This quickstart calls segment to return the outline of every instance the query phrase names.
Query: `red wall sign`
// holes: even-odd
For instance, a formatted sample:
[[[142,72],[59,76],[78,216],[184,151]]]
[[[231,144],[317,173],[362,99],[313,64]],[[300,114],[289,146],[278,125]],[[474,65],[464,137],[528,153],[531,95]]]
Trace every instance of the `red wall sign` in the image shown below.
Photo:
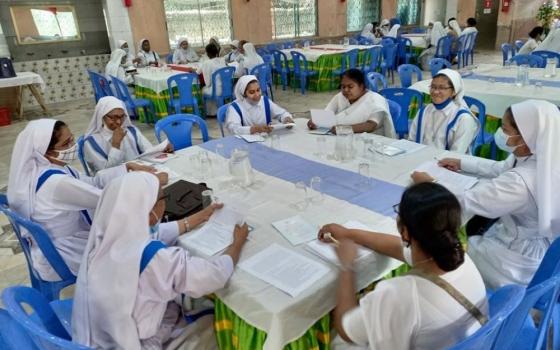
[[[493,1],[491,0],[484,0],[484,9],[490,9],[494,6],[492,6]]]

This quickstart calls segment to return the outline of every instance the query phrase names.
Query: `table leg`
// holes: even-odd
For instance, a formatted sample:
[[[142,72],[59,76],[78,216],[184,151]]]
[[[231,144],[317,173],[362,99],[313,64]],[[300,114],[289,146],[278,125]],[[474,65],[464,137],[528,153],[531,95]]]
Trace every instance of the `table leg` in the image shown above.
[[[23,119],[23,86],[17,86],[17,90],[16,95],[17,93],[16,100],[16,108],[18,112],[18,116],[20,120]]]
[[[31,84],[30,84],[28,85],[27,85],[33,95],[45,113],[45,114],[50,115],[50,114],[46,106],[43,98],[41,94],[37,89],[35,85]]]

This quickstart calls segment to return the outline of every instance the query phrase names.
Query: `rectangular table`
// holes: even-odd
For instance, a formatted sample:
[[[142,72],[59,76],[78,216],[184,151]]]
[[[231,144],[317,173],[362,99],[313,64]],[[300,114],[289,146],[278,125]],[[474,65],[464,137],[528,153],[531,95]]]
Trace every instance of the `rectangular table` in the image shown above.
[[[5,88],[16,87],[17,91],[16,109],[18,110],[18,117],[23,119],[23,91],[26,86],[30,91],[46,115],[50,115],[41,93],[37,88],[37,84],[41,90],[44,90],[46,85],[43,79],[39,74],[32,72],[18,72],[14,78],[6,78],[0,79],[0,89]]]
[[[165,164],[187,181],[205,182],[226,205],[241,205],[249,210],[248,223],[255,227],[239,259],[243,261],[273,243],[278,243],[324,264],[328,264],[307,251],[301,246],[293,247],[271,226],[271,222],[299,214],[317,227],[330,222],[343,223],[352,219],[371,225],[388,217],[364,207],[371,207],[357,198],[364,185],[354,182],[359,163],[370,162],[370,175],[375,179],[389,184],[374,181],[372,186],[385,186],[394,190],[394,185],[405,187],[410,184],[410,173],[419,163],[443,156],[449,152],[427,147],[413,154],[373,160],[363,157],[363,143],[356,142],[358,158],[344,163],[317,155],[318,147],[322,147],[326,153],[333,153],[336,136],[326,136],[326,143],[319,144],[316,140],[321,136],[307,134],[305,126],[306,119],[296,119],[297,127],[293,130],[280,133],[280,150],[265,150],[263,144],[241,144],[241,148],[246,146],[251,154],[270,152],[270,157],[278,161],[278,171],[264,165],[254,164],[257,169],[255,183],[246,189],[230,188],[226,160],[210,151],[213,167],[213,176],[203,178],[200,171],[192,164],[193,156],[203,149],[212,150],[219,142],[227,148],[238,147],[237,141],[229,139],[217,140],[198,146],[179,151],[178,157]],[[330,265],[330,273],[313,288],[294,298],[237,268],[226,288],[217,292],[216,329],[232,329],[232,321],[220,319],[221,313],[218,309],[226,306],[229,312],[236,315],[255,331],[265,332],[266,337],[262,347],[266,349],[280,349],[305,334],[308,329],[321,320],[334,308],[337,270],[334,266]],[[325,179],[329,178],[324,166],[349,174],[338,177],[336,185],[346,187],[348,192],[356,192],[356,196],[344,200],[340,199],[344,194],[332,192],[334,196],[326,195],[323,203],[311,205],[301,213],[291,206],[298,199],[293,181],[300,180],[302,171],[308,176],[320,176]],[[362,288],[386,275],[402,263],[374,253],[370,258],[357,264],[358,285]],[[394,192],[388,200],[380,193],[370,201],[383,203],[383,207],[395,204]],[[386,143],[395,141],[380,136],[368,134],[356,138],[371,138]],[[245,344],[243,339],[237,339],[237,344]],[[325,335],[328,341],[328,323]],[[398,234],[395,227],[391,234]],[[251,332],[244,333],[249,338]],[[321,172],[314,174],[315,169]]]
[[[428,47],[428,43],[426,39],[426,34],[422,34],[420,33],[418,34],[403,34],[401,35],[402,37],[410,39],[413,47],[418,48],[424,49]]]

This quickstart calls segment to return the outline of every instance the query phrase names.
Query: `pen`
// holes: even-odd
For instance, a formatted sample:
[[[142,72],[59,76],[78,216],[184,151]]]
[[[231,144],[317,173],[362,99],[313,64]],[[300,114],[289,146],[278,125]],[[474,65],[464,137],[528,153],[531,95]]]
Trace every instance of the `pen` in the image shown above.
[[[330,232],[327,232],[325,235],[325,237],[329,239],[337,246],[339,246],[339,244],[340,244],[338,240],[333,237],[332,236]]]

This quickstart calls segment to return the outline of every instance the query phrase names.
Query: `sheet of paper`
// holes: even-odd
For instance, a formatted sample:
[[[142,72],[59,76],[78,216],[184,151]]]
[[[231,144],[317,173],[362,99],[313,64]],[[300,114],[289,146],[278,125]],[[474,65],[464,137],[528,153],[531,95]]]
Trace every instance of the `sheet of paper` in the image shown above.
[[[478,179],[474,177],[468,176],[451,171],[439,166],[436,161],[429,161],[423,163],[414,170],[426,172],[436,179],[439,183],[449,189],[452,193],[457,194],[461,194],[475,185],[478,181]]]
[[[313,260],[275,243],[248,259],[238,265],[241,269],[281,290],[291,296],[296,297],[309,288],[329,272],[328,267]]]
[[[244,140],[249,143],[260,142],[264,142],[265,140],[266,139],[262,136],[258,134],[251,134],[247,135],[236,135],[236,137],[237,137]]]
[[[285,129],[289,127],[294,127],[297,125],[294,123],[285,123],[287,124],[281,123],[275,123],[277,124],[273,124],[269,125],[274,129],[272,130],[280,130]]]
[[[170,153],[158,152],[160,153],[154,153],[145,156],[141,158],[146,161],[151,163],[155,163],[159,164],[164,163],[171,159],[175,158],[178,156],[176,154]]]
[[[305,221],[301,216],[297,215],[283,220],[277,221],[272,223],[273,227],[281,233],[291,244],[295,246],[312,240],[316,238],[318,232],[318,228]]]
[[[337,266],[341,266],[339,260],[335,250],[335,245],[332,243],[325,243],[318,240],[314,240],[306,244],[306,249],[314,254],[327,261]],[[356,259],[360,259],[370,255],[374,252],[364,247],[358,247],[357,255]]]
[[[315,109],[310,109],[311,118],[314,124],[318,127],[323,127],[330,128],[335,125],[336,125],[336,118],[335,113],[329,110]]]
[[[313,130],[309,130],[308,133],[310,134],[325,135],[330,134],[330,128],[324,127],[319,127]]]
[[[228,247],[233,241],[233,231],[236,224],[242,224],[245,220],[245,214],[236,210],[229,206],[225,205],[222,209],[215,211],[208,222],[201,228],[188,235],[184,241],[186,246],[191,249],[195,250],[208,256],[212,256]]]
[[[168,140],[165,140],[160,143],[149,148],[143,153],[136,158],[143,158],[157,154],[162,153],[169,143]]]
[[[412,153],[420,150],[426,147],[427,146],[422,144],[416,143],[405,139],[401,139],[399,140],[394,142],[389,145],[391,146],[400,149],[406,152],[407,153]]]

